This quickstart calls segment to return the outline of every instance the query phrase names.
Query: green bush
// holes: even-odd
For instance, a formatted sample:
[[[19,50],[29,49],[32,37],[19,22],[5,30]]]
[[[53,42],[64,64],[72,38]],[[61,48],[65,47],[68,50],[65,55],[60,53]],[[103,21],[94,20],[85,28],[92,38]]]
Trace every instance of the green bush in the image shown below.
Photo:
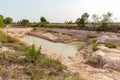
[[[0,40],[2,43],[6,43],[7,41],[7,36],[4,32],[0,30]]]
[[[95,51],[99,49],[98,46],[100,45],[96,43],[94,43],[92,47],[93,51]]]
[[[5,26],[3,19],[5,18],[1,15],[0,16],[0,28],[4,28]]]
[[[32,59],[36,60],[41,54],[41,47],[39,47],[39,48],[36,52],[35,47],[35,45],[33,45],[35,44],[31,45],[28,49],[26,53],[26,56],[31,58]]]
[[[116,48],[116,45],[114,44],[109,43],[104,45],[107,47],[110,48]]]

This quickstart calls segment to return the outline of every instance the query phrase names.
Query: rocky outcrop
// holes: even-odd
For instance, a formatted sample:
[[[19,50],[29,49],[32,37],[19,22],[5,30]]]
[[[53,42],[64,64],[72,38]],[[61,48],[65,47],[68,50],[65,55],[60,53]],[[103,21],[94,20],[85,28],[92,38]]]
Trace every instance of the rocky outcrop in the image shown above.
[[[7,33],[9,35],[11,35],[18,38],[24,37],[24,35],[32,31],[34,29],[32,28],[6,28],[2,30]]]
[[[98,37],[97,38],[97,43],[112,43],[118,45],[120,45],[120,38],[116,35],[102,35]]]
[[[110,49],[106,47],[102,46],[98,47],[101,48],[97,51],[92,53],[92,54],[89,60],[90,62],[90,63],[98,65],[101,67],[105,68],[109,68],[114,69],[120,71],[120,50],[116,49]]]

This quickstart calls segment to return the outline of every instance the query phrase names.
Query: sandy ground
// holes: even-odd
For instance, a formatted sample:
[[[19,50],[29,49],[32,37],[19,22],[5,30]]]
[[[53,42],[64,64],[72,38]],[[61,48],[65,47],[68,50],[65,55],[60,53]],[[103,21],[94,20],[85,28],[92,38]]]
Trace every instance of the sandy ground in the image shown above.
[[[51,52],[48,50],[44,50],[43,48],[42,53],[45,54],[47,56],[58,60],[62,62],[61,63],[65,65],[68,69],[69,70],[72,72],[77,73],[79,73],[80,76],[82,76],[88,80],[120,80],[120,72],[119,72],[115,70],[109,69],[105,69],[98,67],[94,67],[86,63],[86,56],[90,54],[88,53],[91,53],[92,52],[91,47],[91,45],[89,45],[83,49],[80,50],[78,54],[75,55],[77,56],[69,57],[65,57],[55,54],[57,53]],[[26,31],[30,32],[32,30],[30,29],[23,29],[14,28],[10,29],[10,30],[14,33],[9,35],[13,35],[17,33],[19,34],[20,33],[21,35],[21,31],[26,33]],[[56,37],[48,33],[46,34],[44,34],[40,33],[44,36],[50,36],[51,39],[57,39],[57,37],[55,38]],[[74,31],[72,31],[69,33],[73,32],[77,34],[76,31],[72,30]],[[26,44],[27,45],[31,45],[25,42],[22,42]],[[8,33],[9,31],[9,29],[5,29]],[[85,31],[81,32],[82,34],[83,32],[86,33],[88,34],[88,32],[84,32]],[[69,30],[65,31],[66,32]],[[20,39],[19,36],[18,38]],[[80,33],[80,31],[78,32]]]

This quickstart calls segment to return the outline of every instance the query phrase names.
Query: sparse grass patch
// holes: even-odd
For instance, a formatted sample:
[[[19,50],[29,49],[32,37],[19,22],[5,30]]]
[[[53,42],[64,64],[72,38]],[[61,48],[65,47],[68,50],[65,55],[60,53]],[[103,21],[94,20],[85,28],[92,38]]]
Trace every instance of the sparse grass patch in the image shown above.
[[[99,48],[98,49],[99,44],[98,43],[94,43],[92,47],[93,51],[97,51]]]
[[[111,48],[116,48],[116,45],[111,43],[107,43],[109,44],[105,44],[106,47]]]
[[[0,30],[0,40],[2,43],[6,43],[7,41],[7,36],[4,32]]]
[[[7,35],[7,34],[0,30],[0,41],[3,43],[14,42],[18,41],[16,39]]]
[[[27,47],[26,47],[22,44],[19,42],[14,42],[12,46],[15,50],[26,51]]]

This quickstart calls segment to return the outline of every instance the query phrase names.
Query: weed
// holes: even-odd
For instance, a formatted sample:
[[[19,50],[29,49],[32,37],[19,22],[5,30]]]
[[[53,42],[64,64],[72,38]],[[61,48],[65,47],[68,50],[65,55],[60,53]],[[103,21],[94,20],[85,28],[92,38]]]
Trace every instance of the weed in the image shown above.
[[[32,59],[36,60],[41,54],[41,45],[39,48],[37,52],[35,49],[35,45],[33,43],[33,46],[32,44],[28,50],[27,49],[26,56],[31,58]]]

